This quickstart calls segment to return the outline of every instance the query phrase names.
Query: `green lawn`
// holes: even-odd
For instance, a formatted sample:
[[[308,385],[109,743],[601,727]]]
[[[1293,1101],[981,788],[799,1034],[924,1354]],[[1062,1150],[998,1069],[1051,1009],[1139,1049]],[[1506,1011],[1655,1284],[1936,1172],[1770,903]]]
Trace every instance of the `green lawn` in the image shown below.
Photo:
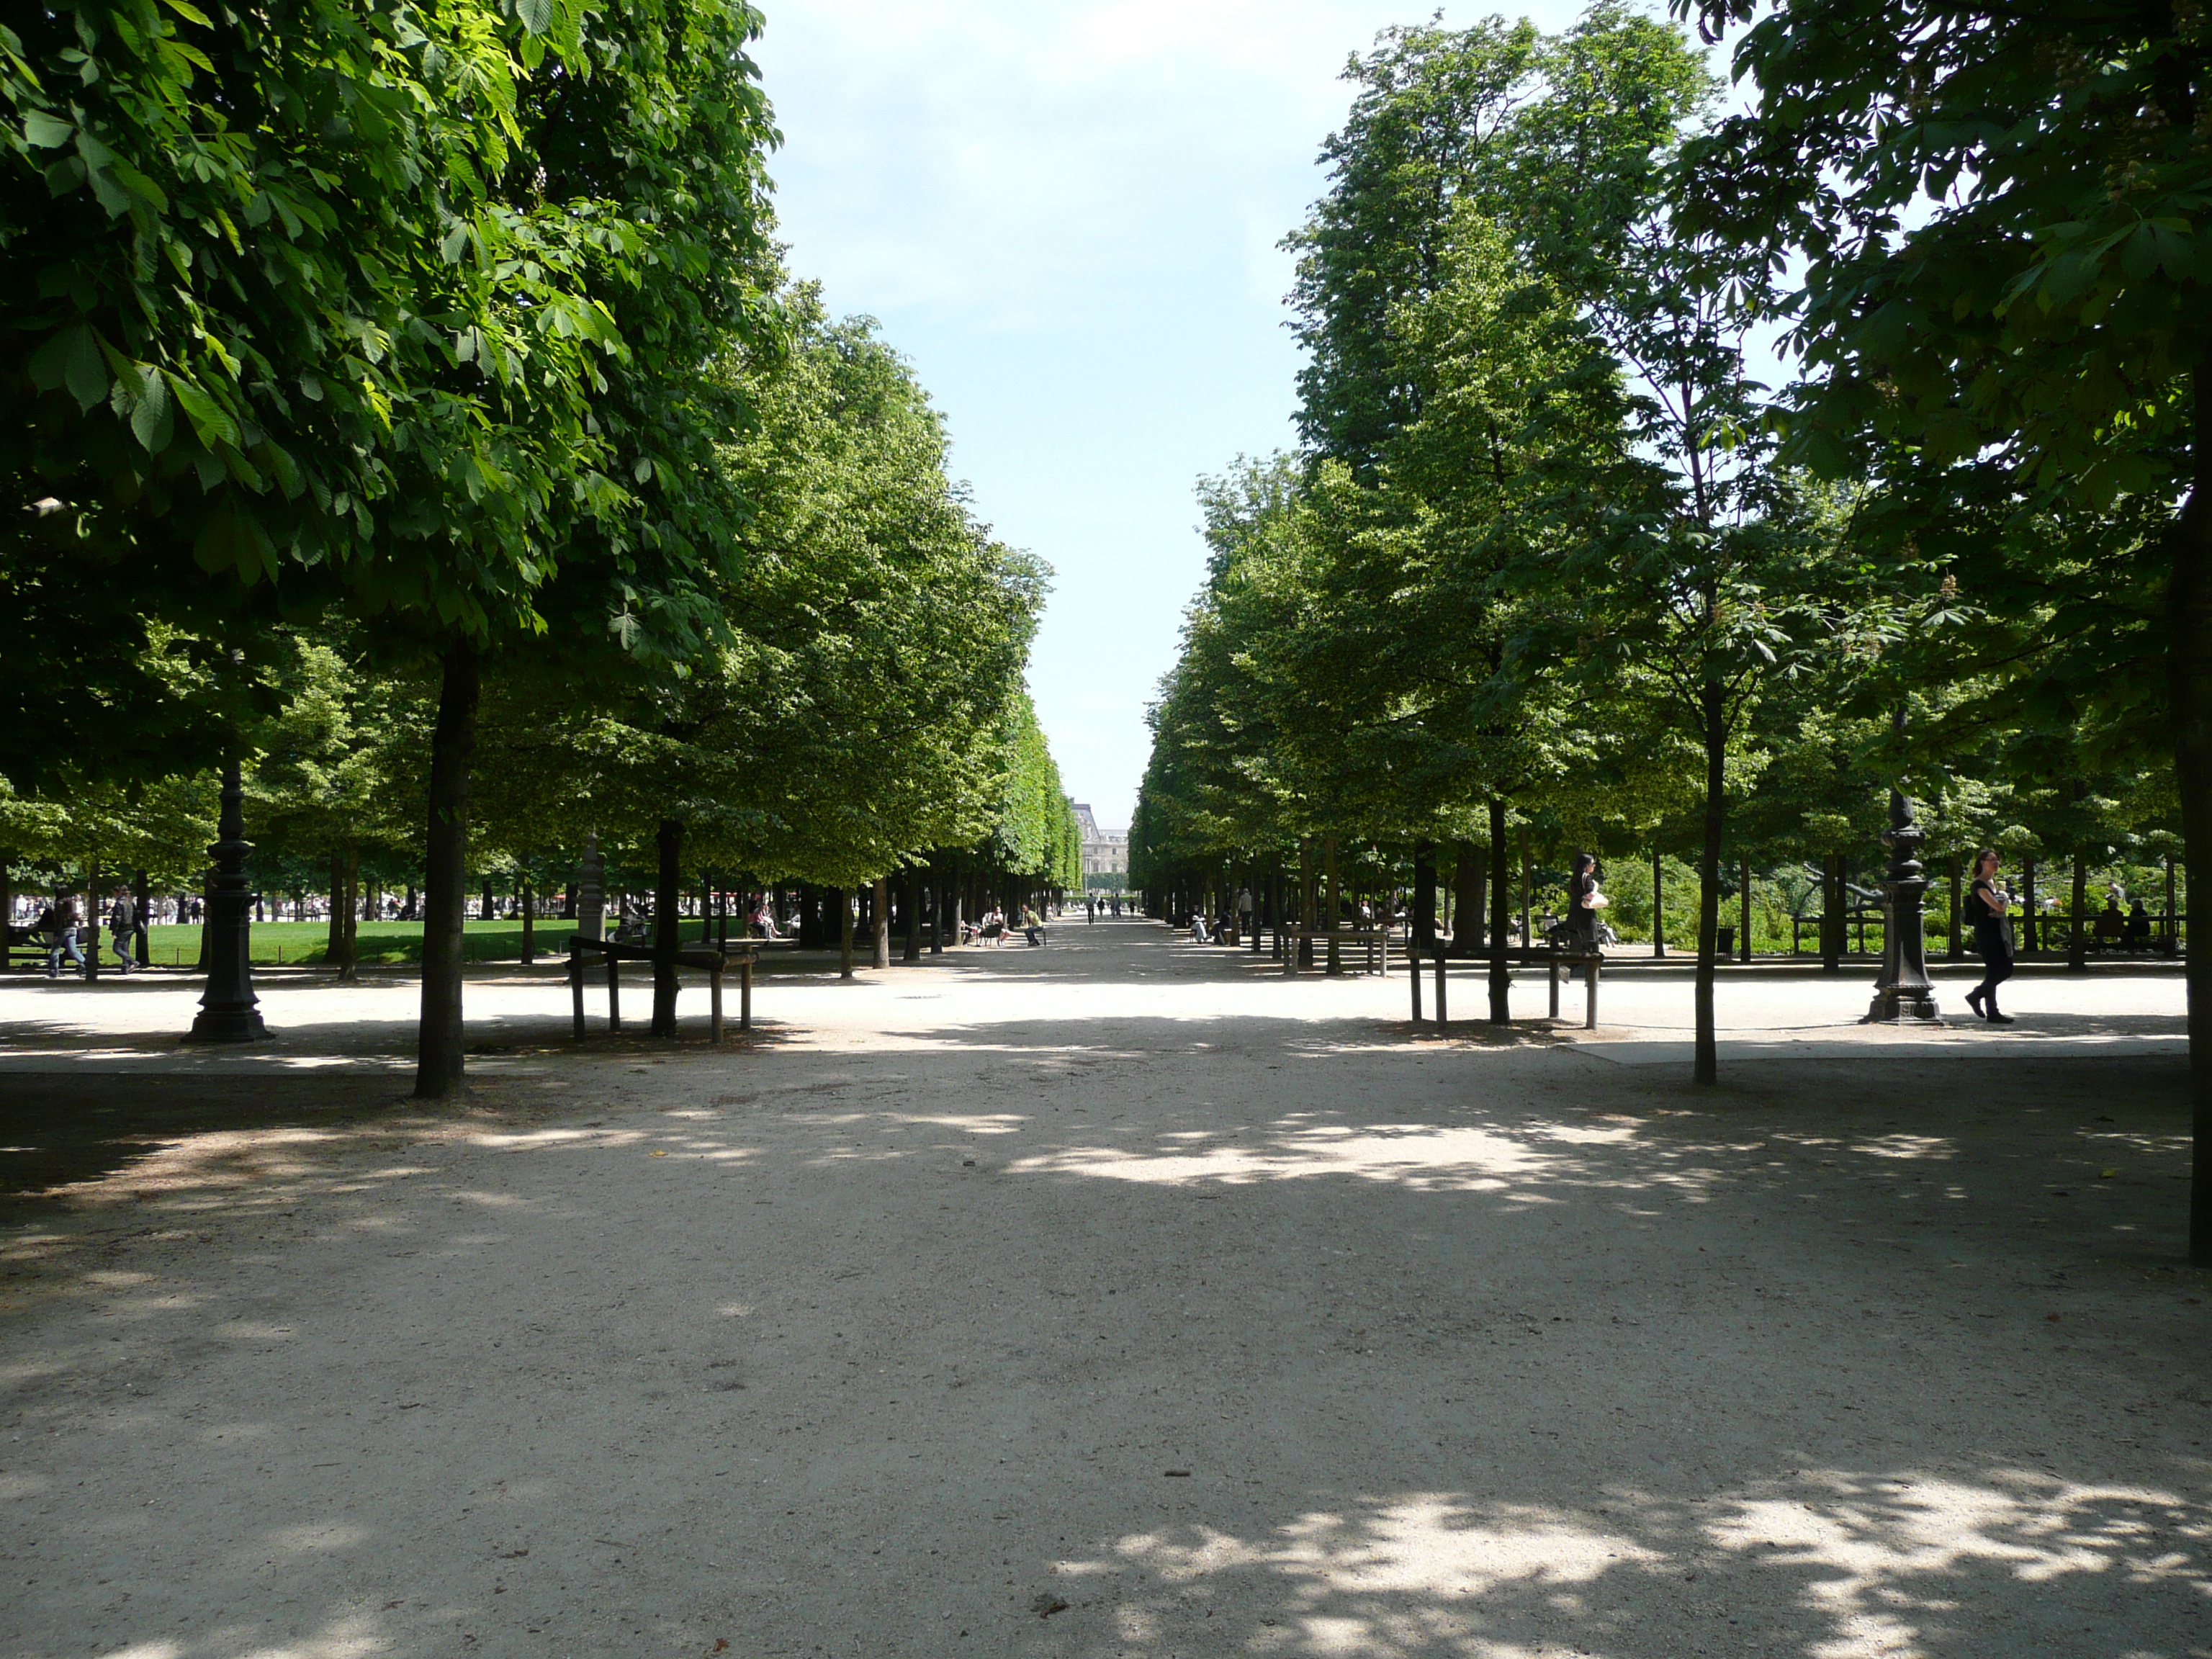
[[[252,927],[252,961],[258,965],[314,964],[324,962],[328,937],[326,922],[260,922]],[[410,963],[421,960],[422,925],[412,922],[362,922],[358,928],[356,950],[362,963]],[[470,921],[465,925],[465,957],[470,963],[520,960],[522,931],[520,921]],[[200,930],[198,925],[155,927],[149,929],[149,954],[156,965],[191,965],[198,961]],[[535,926],[536,949],[540,958],[565,954],[566,942],[576,925],[571,921],[540,920]],[[697,939],[702,924],[695,920],[684,923],[684,938]],[[113,957],[103,934],[102,960],[112,963]]]

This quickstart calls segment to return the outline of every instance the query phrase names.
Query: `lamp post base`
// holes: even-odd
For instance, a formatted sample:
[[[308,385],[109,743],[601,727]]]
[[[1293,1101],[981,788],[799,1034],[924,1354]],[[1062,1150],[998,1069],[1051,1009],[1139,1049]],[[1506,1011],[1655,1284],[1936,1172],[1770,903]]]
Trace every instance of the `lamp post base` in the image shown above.
[[[196,1017],[191,1030],[180,1040],[186,1043],[229,1043],[264,1040],[272,1035],[255,1008],[204,1007]]]
[[[1901,993],[1894,988],[1878,988],[1862,1024],[1942,1024],[1945,1023],[1932,993]]]

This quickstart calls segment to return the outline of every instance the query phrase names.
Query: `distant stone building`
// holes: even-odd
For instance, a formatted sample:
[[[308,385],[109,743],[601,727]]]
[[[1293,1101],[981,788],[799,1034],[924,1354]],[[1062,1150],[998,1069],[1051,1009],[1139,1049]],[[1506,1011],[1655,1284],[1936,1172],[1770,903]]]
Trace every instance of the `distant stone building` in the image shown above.
[[[1085,889],[1118,890],[1125,886],[1127,867],[1127,838],[1123,836],[1108,836],[1101,831],[1090,805],[1075,802],[1073,808],[1081,836],[1082,864]]]

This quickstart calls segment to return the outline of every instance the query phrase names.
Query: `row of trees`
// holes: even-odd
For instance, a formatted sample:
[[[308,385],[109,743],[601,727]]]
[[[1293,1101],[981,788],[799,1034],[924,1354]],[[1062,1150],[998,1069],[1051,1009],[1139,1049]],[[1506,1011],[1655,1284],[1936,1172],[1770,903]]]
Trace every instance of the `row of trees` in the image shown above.
[[[949,848],[1011,872],[1065,881],[1073,821],[1020,684],[1047,573],[994,539],[947,475],[944,428],[906,367],[865,321],[836,321],[781,268],[763,163],[777,138],[749,51],[761,18],[738,1],[301,0],[204,10],[185,0],[62,0],[0,27],[1,459],[19,507],[0,538],[0,577],[15,624],[0,662],[0,838],[9,856],[189,873],[212,831],[213,772],[241,769],[268,850],[325,863],[334,895],[352,894],[364,856],[419,870],[425,920],[419,1094],[449,1094],[461,1081],[460,925],[473,868],[573,854],[589,836],[652,868],[665,895],[687,867],[856,888]]]
[[[1757,94],[1751,112],[1723,117],[1718,85],[1682,28],[1604,3],[1557,37],[1524,22],[1395,29],[1351,68],[1352,112],[1324,149],[1330,188],[1297,235],[1302,448],[1202,484],[1209,569],[1154,714],[1155,747],[1131,842],[1133,878],[1158,889],[1188,870],[1276,856],[1312,836],[1486,848],[1492,939],[1503,937],[1512,845],[1692,852],[1698,873],[1697,1078],[1713,1079],[1715,930],[1750,858],[1835,860],[1878,835],[1893,784],[1919,799],[1941,854],[1982,843],[2069,862],[2075,892],[2096,864],[2182,852],[2212,816],[2212,517],[2204,498],[2205,245],[2192,228],[2212,194],[2207,43],[2196,13],[1839,0],[1713,0],[1699,19],[1709,33],[1748,22],[1735,62]],[[2212,1168],[2200,1161],[2195,1249],[2212,1260]],[[2212,1088],[2199,1081],[2199,1160],[2212,1153]],[[1506,1016],[1504,953],[1492,956],[1492,1015]],[[1768,362],[1798,365],[1791,384],[1761,383]]]

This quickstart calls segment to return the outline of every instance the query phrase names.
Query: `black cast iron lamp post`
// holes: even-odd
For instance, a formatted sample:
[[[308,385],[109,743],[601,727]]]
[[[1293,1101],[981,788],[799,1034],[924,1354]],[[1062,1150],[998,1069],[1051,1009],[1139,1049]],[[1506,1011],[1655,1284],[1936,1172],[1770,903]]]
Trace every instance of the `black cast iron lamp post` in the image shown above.
[[[1923,900],[1929,884],[1916,854],[1926,834],[1915,822],[1911,803],[1900,787],[1893,786],[1890,796],[1890,829],[1883,837],[1891,853],[1887,880],[1883,884],[1887,913],[1883,963],[1866,1023],[1941,1022],[1925,963]]]
[[[252,893],[243,866],[252,846],[243,837],[241,768],[234,758],[226,763],[222,788],[217,842],[209,850],[214,862],[205,901],[207,981],[200,1008],[186,1041],[212,1042],[250,1042],[270,1035],[258,1011],[250,971],[250,922]]]

